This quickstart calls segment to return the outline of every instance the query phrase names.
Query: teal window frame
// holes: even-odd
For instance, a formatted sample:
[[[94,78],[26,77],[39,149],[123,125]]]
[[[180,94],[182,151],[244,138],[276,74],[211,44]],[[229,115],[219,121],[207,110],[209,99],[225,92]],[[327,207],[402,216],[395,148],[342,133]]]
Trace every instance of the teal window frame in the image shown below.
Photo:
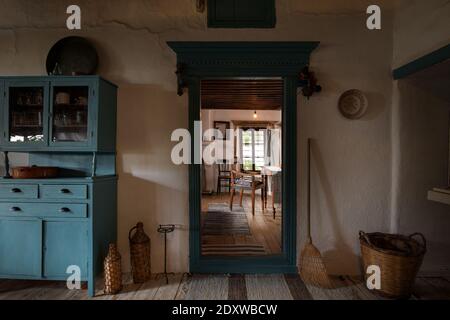
[[[276,11],[275,0],[260,0],[256,1],[252,0],[248,1],[246,0],[208,0],[207,6],[208,24],[208,28],[274,28],[276,25]],[[249,15],[240,17],[238,11],[239,10],[255,11],[257,9],[265,13],[256,18]],[[224,14],[228,14],[232,13],[233,17],[234,18],[224,19],[217,15],[221,10]],[[260,8],[254,8],[255,1]]]

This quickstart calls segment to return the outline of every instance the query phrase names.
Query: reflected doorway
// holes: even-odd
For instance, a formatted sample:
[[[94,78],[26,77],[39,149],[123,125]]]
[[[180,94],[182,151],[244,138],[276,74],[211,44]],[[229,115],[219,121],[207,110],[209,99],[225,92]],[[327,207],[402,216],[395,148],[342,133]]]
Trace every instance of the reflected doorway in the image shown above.
[[[200,119],[202,123],[203,150],[213,150],[209,162],[204,159],[201,169],[201,197],[200,232],[201,257],[247,257],[281,255],[283,251],[283,228],[282,185],[283,165],[282,134],[283,78],[223,78],[200,80],[200,100],[201,104]]]

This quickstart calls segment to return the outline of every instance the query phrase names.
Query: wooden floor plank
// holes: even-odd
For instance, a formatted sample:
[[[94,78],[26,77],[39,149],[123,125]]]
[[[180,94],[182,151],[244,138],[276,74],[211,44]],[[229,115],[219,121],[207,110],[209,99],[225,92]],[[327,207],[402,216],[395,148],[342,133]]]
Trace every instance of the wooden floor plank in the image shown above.
[[[141,283],[135,284],[132,277],[131,273],[128,273],[124,275],[123,280],[123,289],[113,297],[113,300],[132,300],[143,284]]]
[[[196,275],[193,275],[191,280],[189,293],[188,291],[186,295],[186,300],[226,300],[228,297],[228,277],[225,275],[207,275],[200,274]]]
[[[229,278],[228,287],[228,300],[247,300],[247,291],[245,279],[245,275],[243,274],[231,274]]]
[[[196,275],[179,274],[170,276],[170,281],[167,286],[164,278],[153,278],[143,284],[133,284],[129,275],[124,275],[124,289],[116,295],[103,295],[103,278],[97,278],[97,290],[95,300],[158,300],[175,299],[179,300],[190,299],[202,300],[211,299],[253,300],[282,299],[288,299],[351,300],[355,299],[370,300],[378,300],[383,299],[366,288],[364,283],[359,277],[345,276],[331,279],[334,285],[334,289],[323,289],[304,284],[296,275],[282,275],[278,274],[270,275]],[[14,280],[1,280],[0,285],[0,300],[14,299],[25,300],[80,300],[89,299],[86,288],[79,290],[71,290],[67,289],[64,281],[36,281]],[[417,277],[412,299],[450,299],[450,281],[444,277],[433,276]]]
[[[291,294],[294,300],[312,300],[312,297],[306,286],[302,280],[301,279],[299,275],[295,274],[287,274],[284,276],[287,284],[289,288]]]
[[[247,295],[249,300],[291,300],[294,298],[290,293],[289,287],[284,279],[284,275],[280,274],[271,274],[267,275],[246,275],[245,279],[246,283],[247,291]]]
[[[0,299],[5,300],[20,300],[33,299],[33,296],[37,295],[39,291],[43,290],[45,287],[47,282],[34,280],[8,280],[2,284],[0,291]]]
[[[450,283],[445,278],[439,277],[418,277],[415,282],[415,285],[413,291],[413,295],[419,299],[424,300],[450,300]]]
[[[367,288],[365,284],[363,279],[360,278],[362,277],[356,276],[344,276],[343,278],[348,284],[352,289],[354,293],[358,298],[358,299],[365,300],[378,300],[383,299],[377,295],[373,292],[368,289]]]
[[[326,289],[313,286],[308,284],[306,285],[314,300],[359,300],[358,297],[350,287],[344,287],[332,289]]]
[[[333,288],[329,289],[330,288],[324,288],[318,287],[308,284],[306,286],[311,294],[314,300],[360,300],[359,296],[356,293],[356,291],[352,284],[348,284],[342,279],[338,277],[331,277],[331,283],[333,284]]]
[[[78,291],[80,290],[75,289],[68,289],[66,284],[65,282],[61,282],[49,288],[44,292],[43,292],[40,299],[45,300],[72,300],[77,292]]]
[[[183,276],[182,274],[177,274],[168,276],[169,280],[169,282],[167,285],[164,277],[157,279],[162,280],[162,284],[161,285],[158,289],[154,297],[154,300],[174,300],[175,298],[182,280]]]
[[[64,300],[71,299],[74,294],[74,290],[68,289],[64,280],[59,282],[50,282],[40,287],[42,289],[35,292],[31,298],[31,299],[36,300]]]
[[[329,296],[325,293],[325,290],[309,284],[305,284],[312,297],[313,300],[329,300]]]
[[[154,277],[156,276],[152,276],[152,278],[148,281],[142,284],[138,291],[136,293],[133,297],[133,299],[138,300],[154,300],[155,297],[160,287],[165,285],[165,279],[159,278]]]
[[[177,293],[175,297],[175,300],[185,300],[186,298],[187,293],[189,292],[192,278],[192,275],[187,273],[184,273]]]

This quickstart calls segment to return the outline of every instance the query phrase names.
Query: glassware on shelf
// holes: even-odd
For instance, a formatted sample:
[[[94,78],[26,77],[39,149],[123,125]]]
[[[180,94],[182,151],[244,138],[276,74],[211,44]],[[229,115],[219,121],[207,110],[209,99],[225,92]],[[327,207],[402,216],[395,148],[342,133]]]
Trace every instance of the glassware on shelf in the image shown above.
[[[27,92],[25,99],[25,105],[29,106],[32,105],[32,97],[30,92]]]
[[[53,88],[53,92],[54,109],[53,111],[54,117],[52,121],[53,131],[51,138],[53,142],[82,142],[87,141],[88,113],[88,104],[89,86],[58,86]]]
[[[37,105],[42,105],[43,103],[43,99],[42,92],[38,92],[35,96],[34,103]]]
[[[88,104],[87,97],[83,96],[81,96],[75,99],[75,104],[79,106],[86,106]]]
[[[44,87],[9,87],[9,107],[8,111],[9,115],[9,124],[8,141],[13,142],[39,142],[44,140],[43,123],[43,115]]]
[[[71,104],[70,103],[70,94],[66,92],[58,92],[56,95],[55,99],[55,103],[59,105]]]
[[[23,95],[21,94],[19,94],[17,98],[17,105],[21,105],[25,104],[23,102]]]

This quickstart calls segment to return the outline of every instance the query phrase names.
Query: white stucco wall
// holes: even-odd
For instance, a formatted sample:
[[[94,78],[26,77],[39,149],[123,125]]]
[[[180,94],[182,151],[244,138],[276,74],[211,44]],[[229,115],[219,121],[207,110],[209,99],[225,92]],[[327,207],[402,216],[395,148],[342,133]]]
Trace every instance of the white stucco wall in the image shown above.
[[[441,95],[424,88],[432,86],[432,83],[423,83],[426,79],[420,80],[406,79],[393,82],[392,127],[392,200],[391,231],[406,234],[421,232],[427,237],[428,249],[422,268],[422,272],[449,272],[450,266],[450,206],[433,202],[427,200],[427,191],[435,187],[447,185],[448,163],[448,140],[450,112],[450,102],[439,98]],[[450,2],[443,0],[432,0],[428,1],[408,1],[408,5],[395,14],[393,36],[394,41],[393,52],[393,67],[397,68],[450,43]]]
[[[195,12],[195,2],[186,0],[156,1],[77,1],[83,13],[82,31],[65,30],[65,8],[71,1],[49,1],[45,2],[2,0],[0,15],[0,75],[24,75],[45,74],[45,59],[50,46],[65,35],[82,35],[92,40],[98,49],[100,57],[100,75],[120,85],[118,105],[119,229],[119,248],[123,256],[125,269],[128,269],[127,231],[141,219],[152,239],[152,264],[154,271],[162,271],[163,256],[162,239],[156,232],[158,223],[175,223],[180,227],[169,239],[169,268],[175,272],[188,271],[188,176],[186,167],[177,167],[170,162],[170,134],[173,129],[187,126],[187,95],[180,97],[176,96],[175,56],[166,45],[166,41],[186,40],[223,41],[321,41],[320,47],[311,56],[311,67],[316,73],[324,91],[308,100],[298,96],[298,239],[299,251],[305,238],[304,231],[306,184],[305,174],[306,138],[315,138],[312,190],[312,229],[314,242],[324,254],[327,265],[331,273],[355,273],[359,271],[359,254],[358,231],[389,231],[391,217],[391,95],[392,89],[391,66],[393,47],[392,19],[388,10],[383,11],[383,30],[371,32],[365,28],[365,12],[340,12],[336,14],[312,10],[303,11],[290,0],[277,0],[277,28],[267,30],[241,30],[207,29],[205,15]],[[351,121],[342,117],[337,110],[337,100],[342,92],[355,87],[366,92],[370,105],[367,116],[357,121]]]
[[[393,193],[392,231],[407,235],[417,232],[422,232],[427,240],[428,251],[425,257],[422,272],[448,272],[450,264],[450,206],[427,200],[427,192],[434,187],[446,186],[448,181],[448,174],[450,102],[442,100],[420,87],[420,82],[416,82],[406,79],[394,83],[395,93],[393,108],[393,129],[397,134],[392,138],[393,147],[396,151],[394,155],[395,163],[393,167]]]
[[[401,7],[401,10],[396,11],[394,22],[394,31],[393,36],[394,40],[393,63],[393,67],[397,68],[418,58],[442,47],[449,44],[450,40],[450,4],[448,0],[402,0],[406,4]]]

